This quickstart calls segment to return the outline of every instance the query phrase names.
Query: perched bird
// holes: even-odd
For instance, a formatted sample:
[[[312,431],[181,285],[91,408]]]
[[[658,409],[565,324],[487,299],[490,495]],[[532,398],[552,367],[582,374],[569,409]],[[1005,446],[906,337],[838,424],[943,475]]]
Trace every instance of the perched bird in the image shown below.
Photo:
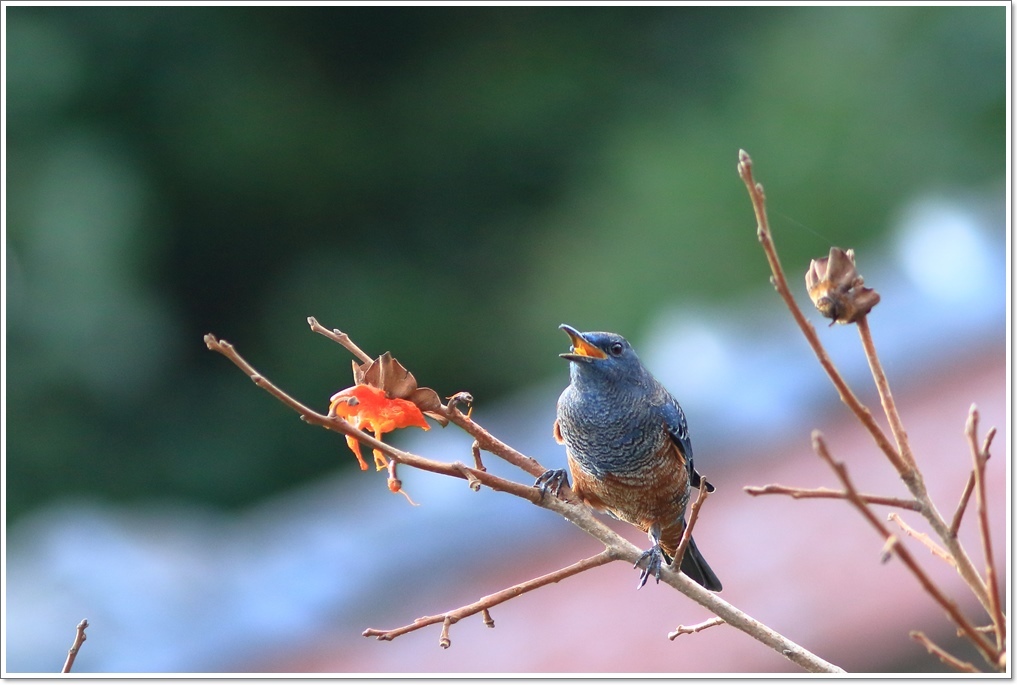
[[[638,587],[642,587],[651,574],[659,581],[662,563],[670,564],[683,535],[690,488],[700,488],[702,478],[693,467],[691,444],[684,412],[669,391],[648,372],[625,337],[609,332],[581,332],[565,324],[559,326],[571,339],[570,352],[559,355],[570,362],[570,382],[558,400],[554,434],[557,441],[566,445],[567,462],[575,493],[589,506],[632,524],[648,534],[653,546],[642,554],[636,565],[647,560]],[[722,585],[691,538],[680,564],[680,570],[706,589],[720,592]],[[534,484],[544,491],[559,491],[568,478],[564,469],[546,471]]]

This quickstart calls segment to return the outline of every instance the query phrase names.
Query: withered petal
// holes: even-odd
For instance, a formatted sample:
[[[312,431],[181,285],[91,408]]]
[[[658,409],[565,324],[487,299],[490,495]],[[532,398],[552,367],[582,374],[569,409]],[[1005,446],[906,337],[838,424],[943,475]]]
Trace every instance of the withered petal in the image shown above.
[[[439,422],[443,427],[448,425],[448,419],[440,413],[442,404],[437,392],[430,388],[424,387],[415,390],[407,399],[412,402],[428,416]]]
[[[393,357],[389,351],[369,363],[359,364],[353,361],[354,377],[356,383],[369,385],[384,390],[389,397],[405,399],[417,389],[417,384],[414,376]]]
[[[836,247],[832,247],[829,254],[825,278],[831,281],[833,286],[846,288],[851,287],[859,276],[855,266],[854,257],[854,253],[852,250],[846,251]]]
[[[389,398],[406,399],[414,404],[423,412],[444,426],[448,425],[448,419],[440,413],[441,401],[437,393],[429,388],[418,388],[415,377],[387,351],[384,354],[368,363],[352,362],[355,383],[367,385],[383,390]]]
[[[441,401],[436,391],[426,387],[422,387],[414,390],[409,396],[405,398],[417,405],[421,410],[438,411],[441,406]]]
[[[826,277],[828,257],[816,259],[811,260],[810,266],[806,273],[805,277],[807,289],[811,291]]]

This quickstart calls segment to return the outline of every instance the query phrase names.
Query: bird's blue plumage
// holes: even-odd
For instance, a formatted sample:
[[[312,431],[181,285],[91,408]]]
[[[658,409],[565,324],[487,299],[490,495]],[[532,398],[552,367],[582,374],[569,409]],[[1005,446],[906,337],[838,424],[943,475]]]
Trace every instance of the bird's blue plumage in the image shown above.
[[[698,488],[702,477],[692,467],[692,447],[685,415],[676,399],[644,368],[632,346],[621,335],[605,332],[582,333],[566,325],[562,326],[573,342],[570,352],[560,355],[570,361],[570,382],[558,399],[555,435],[567,447],[567,459],[574,489],[586,503],[641,528],[649,534],[655,545],[644,555],[651,557],[640,581],[645,581],[654,564],[674,553],[685,527],[685,512],[691,487]],[[722,586],[691,541],[681,564],[682,570],[708,589],[720,590]],[[548,472],[539,482],[547,483]]]

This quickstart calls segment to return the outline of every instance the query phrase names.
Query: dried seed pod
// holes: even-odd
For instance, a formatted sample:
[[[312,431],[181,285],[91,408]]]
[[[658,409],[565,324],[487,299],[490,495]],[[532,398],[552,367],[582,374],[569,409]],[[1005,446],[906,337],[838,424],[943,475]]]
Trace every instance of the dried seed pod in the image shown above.
[[[863,279],[856,269],[854,251],[832,247],[828,257],[812,260],[805,277],[806,284],[809,296],[820,313],[834,322],[843,323],[854,323],[869,313],[871,309],[879,303],[880,297],[877,292],[863,286]]]

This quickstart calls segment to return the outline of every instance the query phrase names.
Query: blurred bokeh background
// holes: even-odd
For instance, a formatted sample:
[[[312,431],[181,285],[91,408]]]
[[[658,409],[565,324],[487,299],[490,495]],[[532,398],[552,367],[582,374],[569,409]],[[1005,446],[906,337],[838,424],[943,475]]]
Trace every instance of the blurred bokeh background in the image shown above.
[[[1007,7],[973,7],[37,7],[4,6],[6,78],[5,321],[6,671],[58,671],[76,623],[86,615],[95,627],[77,663],[82,671],[347,670],[315,641],[380,655],[353,670],[609,670],[563,659],[555,669],[521,661],[398,662],[401,642],[379,645],[358,635],[394,602],[393,625],[477,599],[467,584],[443,583],[443,554],[460,555],[473,536],[513,559],[540,557],[548,517],[417,474],[403,476],[420,509],[386,493],[381,475],[360,473],[341,439],[304,426],[201,342],[210,331],[231,341],[259,369],[292,394],[324,410],[331,392],[350,384],[349,354],[307,329],[307,315],[348,332],[370,354],[388,350],[441,396],[468,389],[493,427],[551,466],[563,457],[549,435],[555,396],[566,380],[558,323],[624,332],[686,407],[698,452],[732,474],[757,451],[803,435],[840,408],[770,287],[746,192],[735,171],[739,147],[751,152],[766,188],[776,240],[793,283],[832,245],[855,248],[864,277],[885,296],[872,323],[892,374],[919,399],[951,393],[965,364],[1001,370],[985,397],[952,397],[950,436],[959,436],[969,402],[1000,420],[999,454],[1004,451],[1006,264]],[[437,427],[427,434],[390,437],[437,459],[469,458],[469,441]],[[845,368],[864,384],[867,372],[850,329],[824,329]],[[852,663],[865,670],[936,669],[902,636],[904,656]],[[940,508],[950,511],[965,475],[964,441],[951,439],[959,476]],[[765,661],[694,670],[783,670],[788,663]],[[673,659],[649,670],[690,670],[677,646],[662,640]],[[508,627],[487,637],[490,649],[509,649]],[[732,475],[726,489],[741,502],[742,478]],[[617,592],[629,594],[636,579],[621,572]]]

